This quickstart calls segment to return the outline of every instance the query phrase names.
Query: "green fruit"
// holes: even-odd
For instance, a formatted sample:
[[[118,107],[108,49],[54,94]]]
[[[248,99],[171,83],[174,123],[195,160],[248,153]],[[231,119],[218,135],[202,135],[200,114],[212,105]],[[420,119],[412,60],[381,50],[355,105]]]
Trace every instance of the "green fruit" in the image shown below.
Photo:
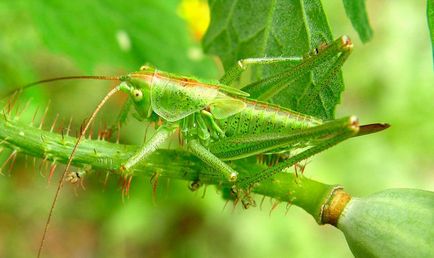
[[[341,214],[338,221],[337,226],[344,234],[351,250],[356,257],[434,257],[434,192],[411,189],[391,189],[363,198],[352,198],[348,203]]]

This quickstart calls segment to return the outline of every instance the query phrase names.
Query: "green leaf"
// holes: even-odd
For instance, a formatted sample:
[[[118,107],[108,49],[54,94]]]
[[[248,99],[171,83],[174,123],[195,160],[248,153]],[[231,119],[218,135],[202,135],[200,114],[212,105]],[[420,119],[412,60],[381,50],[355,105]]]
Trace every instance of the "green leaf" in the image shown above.
[[[434,1],[430,0],[428,0],[427,3],[427,14],[428,24],[430,32],[431,40],[431,44],[433,52],[433,61],[434,59]]]
[[[185,22],[176,14],[177,0],[165,1],[150,0],[146,1],[136,0],[128,1],[128,4],[116,0],[104,1],[92,1],[76,0],[72,1],[54,0],[47,1],[25,1],[23,8],[30,13],[34,21],[37,31],[41,36],[44,43],[51,51],[69,56],[81,68],[90,73],[98,65],[118,67],[126,71],[136,70],[142,65],[149,62],[160,69],[178,72],[197,74],[203,76],[214,76],[211,61],[206,59],[199,60],[189,57],[189,52],[192,47],[192,41],[189,37]]]
[[[239,59],[250,57],[297,56],[303,56],[311,50],[326,42],[330,42],[332,38],[321,4],[319,0],[310,1],[306,0],[302,1],[275,0],[271,1],[236,1],[210,0],[211,16],[211,23],[203,41],[204,48],[207,53],[218,55],[221,59],[225,68],[230,68]],[[343,83],[340,71],[326,86],[316,90],[316,86],[323,79],[331,65],[336,60],[332,59],[292,84],[273,98],[272,102],[300,112],[331,120],[334,116],[334,109],[340,98],[340,94],[343,90]],[[287,69],[292,65],[285,65],[277,65],[259,66],[252,69],[251,79],[257,80]]]
[[[343,0],[344,8],[345,6],[345,11],[352,24],[354,28],[357,32],[362,42],[366,43],[368,41],[372,38],[373,33],[371,27],[370,27],[368,18],[365,5],[365,0]]]

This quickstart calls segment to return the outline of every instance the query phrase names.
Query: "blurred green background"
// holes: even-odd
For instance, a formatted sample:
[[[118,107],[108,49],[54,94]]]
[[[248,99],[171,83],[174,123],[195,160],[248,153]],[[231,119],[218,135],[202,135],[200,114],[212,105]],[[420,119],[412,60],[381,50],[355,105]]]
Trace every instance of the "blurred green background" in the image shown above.
[[[231,205],[223,209],[225,202],[211,186],[205,195],[188,191],[186,182],[160,181],[154,203],[149,178],[139,176],[133,180],[129,197],[123,201],[117,178],[112,175],[104,186],[105,173],[97,173],[85,179],[86,190],[73,186],[65,187],[57,204],[44,251],[45,257],[352,257],[342,233],[330,226],[318,226],[308,214],[296,207],[291,207],[288,214],[283,203],[270,214],[272,201],[266,200],[262,209],[232,209]],[[408,187],[434,191],[434,80],[432,56],[424,1],[367,1],[368,14],[375,34],[371,42],[362,45],[346,16],[341,1],[323,1],[324,9],[335,37],[345,34],[353,38],[355,49],[343,69],[346,88],[337,111],[337,117],[356,113],[363,123],[388,122],[393,127],[382,133],[350,140],[310,159],[305,174],[324,183],[344,185],[347,191],[355,196],[364,196],[387,188]],[[120,74],[135,70],[146,61],[163,70],[206,78],[217,78],[221,72],[215,58],[207,57],[201,52],[200,39],[206,26],[208,14],[204,2],[192,0],[130,1],[126,4],[119,1],[21,1],[0,1],[0,88],[1,92],[38,79],[75,74]],[[35,255],[55,189],[55,180],[48,185],[46,174],[48,169],[39,161],[19,156],[11,173],[4,171],[5,175],[0,177],[0,257],[27,257]],[[73,81],[40,86],[26,91],[21,99],[33,99],[25,114],[30,119],[37,108],[44,109],[51,102],[44,128],[49,128],[56,114],[60,114],[58,125],[67,123],[70,117],[74,118],[73,128],[77,128],[111,86],[111,82]],[[129,125],[122,130],[121,140],[126,143],[142,143],[145,127],[131,118]],[[102,125],[113,120],[124,98],[118,96],[107,106],[97,122]],[[5,149],[0,158],[4,161],[10,155]]]

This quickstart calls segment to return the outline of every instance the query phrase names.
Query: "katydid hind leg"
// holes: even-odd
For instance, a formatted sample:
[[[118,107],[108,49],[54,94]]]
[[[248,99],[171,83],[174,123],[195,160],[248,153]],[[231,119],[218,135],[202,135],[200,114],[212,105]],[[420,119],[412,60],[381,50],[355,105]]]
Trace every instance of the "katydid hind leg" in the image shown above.
[[[332,84],[338,77],[340,73],[342,66],[349,56],[351,52],[350,51],[346,51],[341,53],[341,55],[332,63],[328,69],[324,72],[322,77],[316,80],[316,83],[312,82],[313,87],[306,91],[304,95],[301,96],[302,101],[307,104],[303,105],[306,107],[305,113],[309,113],[309,107],[315,107],[314,103],[317,101],[322,101],[316,97],[321,97],[321,92]],[[332,116],[331,114],[328,115]]]
[[[223,160],[232,160],[239,159],[266,152],[272,151],[281,148],[287,148],[292,149],[291,146],[297,146],[302,148],[309,144],[309,142],[319,142],[343,131],[347,130],[349,118],[341,118],[313,127],[286,132],[274,133],[250,134],[243,135],[224,138],[210,145],[210,151]]]
[[[337,56],[345,56],[344,61],[350,53],[352,48],[351,40],[346,35],[325,46],[310,52],[303,60],[300,64],[283,71],[247,85],[242,88],[242,90],[250,94],[250,97],[259,100],[265,101],[270,99],[287,87],[296,80],[300,78],[331,59]],[[333,71],[339,72],[341,64],[337,67],[332,67]]]
[[[273,166],[264,170],[259,173],[252,176],[239,181],[239,185],[243,190],[255,184],[267,179],[276,174],[279,173],[285,169],[290,167],[299,162],[306,159],[327,149],[343,141],[356,135],[359,130],[359,126],[358,121],[356,117],[349,117],[347,127],[343,130],[329,138],[322,141],[316,145],[310,147],[280,163]]]

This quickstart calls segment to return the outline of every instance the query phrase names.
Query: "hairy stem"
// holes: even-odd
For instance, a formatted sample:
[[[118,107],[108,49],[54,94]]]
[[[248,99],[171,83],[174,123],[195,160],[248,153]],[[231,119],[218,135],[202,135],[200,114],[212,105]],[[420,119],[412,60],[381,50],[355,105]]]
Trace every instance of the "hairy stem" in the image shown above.
[[[24,154],[59,163],[66,163],[77,138],[38,129],[17,120],[4,113],[0,113],[0,144],[11,149]],[[251,190],[254,193],[274,198],[282,202],[287,202],[301,207],[314,217],[318,223],[323,224],[322,216],[332,195],[338,187],[321,183],[293,173],[282,172],[255,185]],[[230,184],[222,175],[188,152],[181,149],[175,150],[160,149],[151,155],[145,161],[138,164],[134,171],[134,175],[143,174],[151,176],[158,172],[159,176],[190,181],[199,181],[205,184],[218,185],[223,188],[230,188]],[[119,173],[120,166],[138,150],[139,146],[118,144],[100,140],[83,139],[75,154],[72,165],[89,170],[104,170]],[[229,165],[239,172],[239,178],[250,176],[267,168],[267,165],[259,164],[254,157],[232,161]]]

